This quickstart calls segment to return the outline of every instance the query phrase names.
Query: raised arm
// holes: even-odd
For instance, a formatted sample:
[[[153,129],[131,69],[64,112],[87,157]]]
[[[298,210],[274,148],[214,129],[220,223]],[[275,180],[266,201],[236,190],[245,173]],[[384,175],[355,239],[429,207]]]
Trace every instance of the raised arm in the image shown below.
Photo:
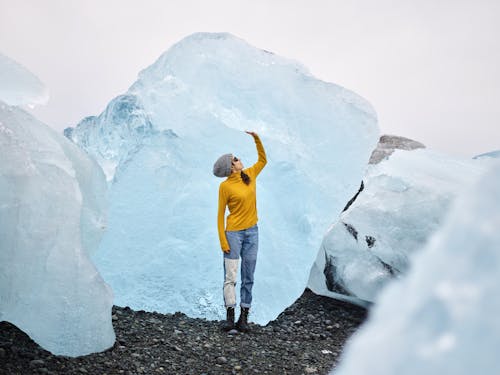
[[[251,167],[249,168],[253,169],[256,177],[261,171],[267,163],[267,160],[265,151],[262,143],[257,133],[247,131],[245,132],[253,136],[255,142],[258,155],[258,161]]]
[[[219,190],[218,211],[217,222],[219,238],[221,246],[222,251],[229,253],[230,249],[225,233],[225,213],[227,202],[227,198],[221,184]]]

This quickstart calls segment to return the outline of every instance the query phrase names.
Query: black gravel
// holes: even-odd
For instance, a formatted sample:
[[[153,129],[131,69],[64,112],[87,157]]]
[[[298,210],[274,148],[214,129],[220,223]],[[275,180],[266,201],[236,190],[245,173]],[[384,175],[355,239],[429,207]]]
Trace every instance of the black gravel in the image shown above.
[[[164,314],[134,311],[129,308],[113,307],[113,323],[117,338],[115,345],[106,352],[75,358],[52,355],[33,342],[26,334],[7,322],[0,323],[0,374],[198,374],[326,374],[337,364],[345,342],[366,318],[366,310],[353,305],[317,295],[306,289],[302,296],[276,319],[265,326],[251,324],[251,333],[231,335],[221,331],[218,322],[190,318],[181,313]]]

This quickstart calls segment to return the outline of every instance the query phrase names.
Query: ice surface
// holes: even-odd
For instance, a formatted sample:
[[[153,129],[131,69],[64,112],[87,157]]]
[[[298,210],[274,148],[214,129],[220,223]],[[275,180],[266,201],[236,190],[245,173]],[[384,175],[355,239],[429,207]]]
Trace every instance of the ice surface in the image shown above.
[[[443,226],[423,250],[415,255],[410,271],[404,279],[390,285],[381,293],[379,301],[371,313],[369,321],[356,333],[348,344],[341,365],[335,370],[334,375],[349,375],[366,374],[379,375],[444,374],[465,375],[474,374],[495,375],[500,373],[500,359],[498,355],[500,344],[500,326],[497,319],[500,314],[500,254],[499,250],[500,236],[500,165],[497,161],[477,182],[474,187],[457,199]]]
[[[118,305],[128,305],[132,308],[165,312],[182,311],[192,316],[221,319],[223,310],[222,287],[223,278],[222,257],[216,229],[218,187],[221,180],[212,175],[212,165],[220,155],[230,152],[240,157],[246,166],[251,166],[257,158],[254,142],[243,130],[253,130],[260,134],[268,156],[268,163],[258,180],[258,198],[260,246],[255,278],[252,320],[262,324],[274,318],[302,293],[323,234],[331,221],[356,189],[378,136],[375,112],[365,100],[344,88],[315,79],[299,64],[251,46],[242,40],[228,34],[194,34],[179,42],[143,71],[127,93],[114,99],[100,116],[86,118],[75,129],[66,129],[66,135],[95,157],[107,172],[110,182],[110,203],[109,226],[95,260],[104,277],[113,287]]]
[[[112,179],[115,173],[116,166],[124,159],[127,159],[128,154],[134,152],[155,133],[149,116],[142,107],[137,96],[133,95],[121,95],[114,99],[108,106],[105,112],[98,117],[92,116],[85,118],[79,125],[77,129],[69,128],[65,129],[65,135],[76,143],[90,154],[94,156],[103,169],[108,180]],[[88,132],[89,127],[94,129]]]
[[[41,81],[29,71],[18,63],[6,56],[0,53],[0,100],[9,105],[24,106],[33,106],[39,104],[46,104],[49,98],[48,91]]]
[[[425,148],[411,151],[397,150],[387,160],[369,166],[364,181],[364,189],[350,207],[341,216],[338,222],[331,226],[324,238],[315,263],[311,271],[308,286],[316,293],[361,304],[365,301],[373,302],[379,292],[389,280],[406,272],[410,264],[411,254],[421,248],[435,231],[440,227],[453,199],[485,169],[485,163],[469,159],[454,158]]]
[[[9,321],[27,333],[35,342],[55,354],[76,356],[104,350],[112,346],[116,339],[111,322],[112,293],[90,260],[88,253],[97,247],[105,226],[106,184],[102,170],[80,149],[23,110],[0,103],[0,321]]]
[[[474,157],[474,159],[489,158],[500,158],[500,150],[495,150],[497,151],[493,151],[486,153],[481,154]]]

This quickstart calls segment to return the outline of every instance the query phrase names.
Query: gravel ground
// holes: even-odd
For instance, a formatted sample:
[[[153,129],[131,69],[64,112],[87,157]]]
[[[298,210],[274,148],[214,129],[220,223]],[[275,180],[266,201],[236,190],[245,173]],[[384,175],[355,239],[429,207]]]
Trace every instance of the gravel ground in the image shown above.
[[[306,289],[302,296],[276,319],[265,326],[251,324],[251,333],[231,335],[221,331],[219,327],[220,322],[189,318],[182,313],[168,314],[151,313],[118,307],[113,307],[113,322],[117,338],[115,345],[105,352],[76,358],[54,356],[41,348],[15,326],[5,322],[0,323],[0,374],[195,374],[326,374],[336,365],[346,340],[366,318],[366,310],[353,305],[317,295]]]

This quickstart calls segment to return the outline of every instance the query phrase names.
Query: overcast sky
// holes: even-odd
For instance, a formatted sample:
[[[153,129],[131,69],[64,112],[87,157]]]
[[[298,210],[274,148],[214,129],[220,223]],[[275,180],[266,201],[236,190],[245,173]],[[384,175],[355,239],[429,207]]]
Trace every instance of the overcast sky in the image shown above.
[[[151,64],[174,43],[195,31],[229,32],[244,39],[252,45],[301,62],[318,78],[341,85],[361,95],[371,102],[378,114],[380,128],[383,133],[402,135],[422,142],[431,148],[456,155],[471,156],[500,148],[500,0],[344,0],[199,0],[162,1],[144,0],[0,0],[0,51],[27,67],[49,87],[51,98],[48,104],[32,111],[38,118],[58,130],[75,125],[85,116],[99,114],[113,97],[125,92],[136,79],[138,72]]]

